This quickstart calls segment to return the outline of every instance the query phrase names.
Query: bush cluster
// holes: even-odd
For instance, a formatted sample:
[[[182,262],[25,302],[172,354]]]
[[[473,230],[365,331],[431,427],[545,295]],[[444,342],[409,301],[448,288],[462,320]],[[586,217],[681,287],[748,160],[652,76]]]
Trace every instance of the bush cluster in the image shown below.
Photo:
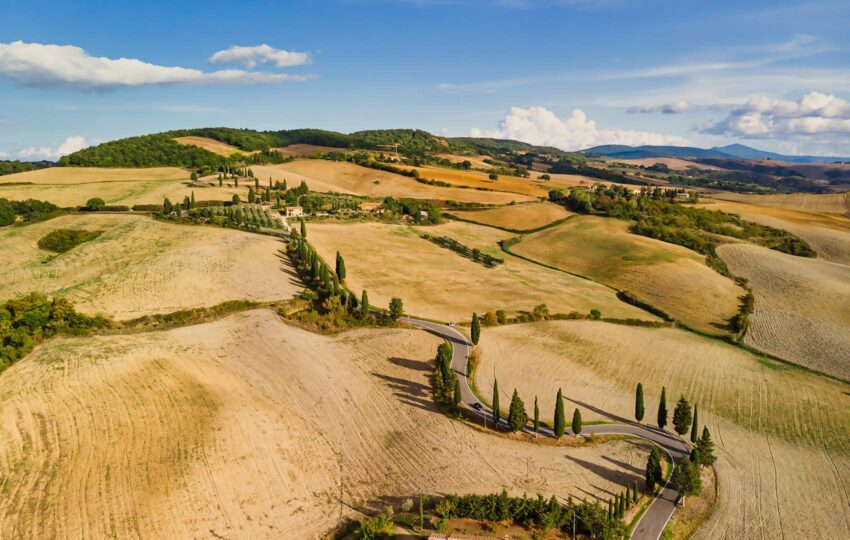
[[[436,236],[424,233],[421,237],[442,247],[452,250],[459,254],[483,265],[491,268],[503,263],[503,259],[497,258],[481,252],[478,248],[470,248],[464,245],[450,237],[446,236]]]
[[[103,231],[72,230],[68,229],[56,229],[47,234],[38,241],[38,247],[42,249],[59,253],[63,253],[80,244],[98,237]]]
[[[28,354],[40,341],[61,332],[79,333],[92,328],[109,326],[109,321],[101,317],[89,317],[76,312],[72,303],[64,299],[58,298],[49,299],[40,293],[31,293],[21,298],[7,301],[0,306],[0,372]]]
[[[46,201],[31,199],[23,201],[10,201],[4,198],[0,198],[0,226],[5,226],[13,224],[19,218],[24,222],[33,222],[45,220],[56,216],[61,212],[60,208],[53,204]]]

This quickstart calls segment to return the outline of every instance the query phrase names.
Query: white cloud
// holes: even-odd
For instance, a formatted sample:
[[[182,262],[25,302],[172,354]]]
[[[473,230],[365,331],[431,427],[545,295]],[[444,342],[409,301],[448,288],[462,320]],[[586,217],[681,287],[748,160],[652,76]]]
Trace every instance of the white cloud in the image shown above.
[[[651,113],[678,114],[693,111],[699,108],[699,106],[695,104],[681,100],[673,103],[654,105],[648,105],[640,107],[632,107],[627,110],[627,113],[643,113],[647,114]]]
[[[312,75],[298,75],[238,70],[234,69],[206,72],[190,68],[162,66],[128,58],[113,59],[88,55],[82,48],[75,46],[17,42],[0,43],[0,72],[17,83],[25,86],[69,88],[79,90],[107,90],[145,85],[188,85],[271,83],[286,81],[301,81],[316,77]]]
[[[787,101],[761,96],[751,98],[742,105],[732,108],[724,119],[709,124],[702,129],[703,134],[726,135],[742,138],[759,139],[787,138],[792,137],[823,138],[827,136],[850,136],[850,102],[834,96],[818,92],[810,92],[796,101]]]
[[[17,152],[17,157],[31,160],[42,159],[49,159],[54,160],[87,147],[88,145],[84,137],[80,136],[70,136],[61,144],[57,148],[43,147],[33,147],[22,149]]]
[[[487,131],[476,128],[470,129],[470,137],[491,137],[513,139],[536,145],[552,146],[566,150],[579,150],[603,144],[649,145],[687,144],[684,138],[648,132],[617,129],[599,129],[594,120],[589,120],[582,110],[575,108],[567,119],[558,118],[554,113],[543,107],[535,107],[527,108],[513,107],[501,121],[499,130]]]
[[[5,151],[0,151],[0,159],[8,157],[8,153],[4,152]]]
[[[256,46],[232,46],[227,49],[216,52],[209,59],[209,63],[229,63],[238,62],[250,69],[254,68],[258,63],[267,63],[279,68],[304,65],[312,63],[308,53],[300,52],[294,52],[276,49],[266,44]]]

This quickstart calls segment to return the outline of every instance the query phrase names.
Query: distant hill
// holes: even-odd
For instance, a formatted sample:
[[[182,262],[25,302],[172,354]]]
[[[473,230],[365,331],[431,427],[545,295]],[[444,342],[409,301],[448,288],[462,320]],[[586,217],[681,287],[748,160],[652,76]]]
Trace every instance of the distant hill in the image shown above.
[[[25,172],[33,170],[55,166],[56,163],[44,160],[45,161],[30,162],[14,161],[0,160],[0,176],[8,174],[12,174],[21,172]]]
[[[702,159],[709,158],[732,159],[762,160],[767,159],[795,163],[830,163],[838,161],[848,161],[850,158],[815,156],[797,156],[785,155],[759,150],[742,144],[734,144],[725,146],[706,149],[691,147],[669,146],[653,146],[649,145],[636,147],[623,145],[604,145],[591,148],[581,151],[587,154],[596,154],[608,157],[622,159],[661,158],[667,157],[674,158],[691,158]]]

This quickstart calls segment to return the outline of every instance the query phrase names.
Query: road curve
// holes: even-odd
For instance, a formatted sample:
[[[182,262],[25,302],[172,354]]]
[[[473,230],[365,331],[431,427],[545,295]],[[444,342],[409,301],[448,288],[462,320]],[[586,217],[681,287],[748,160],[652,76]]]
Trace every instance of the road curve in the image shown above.
[[[406,317],[402,317],[401,321],[426,330],[438,335],[451,343],[453,347],[452,368],[457,374],[460,382],[463,406],[467,408],[469,413],[486,420],[492,419],[492,412],[472,391],[467,378],[467,364],[471,349],[471,345],[465,336],[456,329],[443,324]],[[622,434],[641,438],[651,441],[665,450],[674,463],[689,455],[688,447],[682,440],[665,431],[642,424],[630,423],[583,426],[582,434]],[[635,540],[658,540],[665,526],[674,513],[677,493],[667,482],[640,520],[632,532],[631,538]],[[554,436],[550,429],[541,428],[541,433]],[[500,426],[507,427],[507,421],[503,418],[500,422]],[[526,431],[533,432],[527,427]]]

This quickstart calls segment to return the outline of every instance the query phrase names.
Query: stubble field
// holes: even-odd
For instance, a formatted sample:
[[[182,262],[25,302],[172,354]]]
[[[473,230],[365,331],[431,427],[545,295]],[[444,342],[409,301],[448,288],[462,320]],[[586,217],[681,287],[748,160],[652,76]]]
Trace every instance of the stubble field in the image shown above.
[[[485,225],[519,231],[526,231],[536,229],[573,215],[562,206],[547,202],[505,206],[492,209],[458,212],[451,212],[460,218]]]
[[[517,254],[569,272],[589,277],[597,281],[632,293],[642,300],[690,326],[714,334],[724,334],[727,321],[737,312],[740,299],[746,292],[731,280],[709,268],[701,255],[682,247],[629,233],[627,223],[621,220],[584,216],[577,216],[560,225],[526,236],[510,249]]]
[[[507,204],[512,201],[521,202],[533,200],[529,197],[518,194],[426,185],[406,176],[368,168],[345,162],[317,160],[301,160],[279,165],[252,167],[257,177],[264,180],[270,176],[274,180],[287,180],[288,185],[296,185],[304,180],[312,191],[344,193],[375,197],[386,197],[443,200],[450,200],[462,202],[476,202],[488,204]]]
[[[348,287],[357,293],[364,288],[368,291],[371,304],[385,307],[393,296],[401,297],[408,313],[443,320],[467,320],[474,310],[480,313],[502,309],[510,313],[520,310],[531,311],[537,304],[546,304],[552,312],[567,312],[575,310],[585,314],[596,307],[607,317],[655,319],[652,315],[619,301],[612,290],[601,285],[527,262],[500,252],[496,241],[510,237],[510,233],[472,224],[457,222],[434,227],[411,227],[370,223],[349,225],[329,224],[308,224],[308,239],[326,261],[334,261],[337,250],[341,252],[346,262]],[[418,237],[418,233],[450,236],[472,248],[477,247],[486,253],[506,259],[505,263],[493,268],[488,268]]]
[[[197,200],[228,200],[237,192],[244,197],[246,192],[226,187],[193,187],[189,185],[189,172],[179,168],[166,167],[145,169],[138,169],[67,167],[55,167],[0,177],[0,197],[12,200],[36,199],[49,201],[61,207],[82,206],[92,197],[102,198],[108,205],[161,204],[166,196],[173,202],[181,201],[194,191]]]
[[[185,145],[189,145],[199,147],[213,153],[227,157],[237,153],[245,154],[251,152],[245,152],[236,147],[214,139],[204,137],[192,136],[174,138],[176,142]]]
[[[747,278],[755,296],[755,309],[751,317],[751,327],[745,338],[746,343],[771,354],[793,362],[850,381],[850,267],[844,265],[813,259],[794,257],[761,247],[742,244],[720,246],[718,253],[733,274]]]
[[[479,492],[542,493],[548,495],[607,498],[623,484],[639,480],[638,468],[646,459],[646,445],[624,441],[577,449],[537,446],[494,437],[451,420],[431,407],[428,377],[437,338],[424,332],[409,330],[363,330],[336,337],[322,337],[287,326],[270,311],[259,309],[198,326],[156,333],[92,338],[63,338],[50,341],[0,376],[0,465],[5,493],[0,500],[0,537],[251,538],[314,538],[378,497],[408,498],[420,493]]]
[[[669,411],[681,394],[699,405],[700,422],[708,425],[717,448],[718,504],[709,520],[698,531],[695,538],[842,538],[850,535],[850,429],[850,385],[757,357],[725,343],[675,329],[648,329],[585,321],[561,321],[487,328],[482,332],[481,357],[476,382],[487,397],[495,375],[505,403],[515,387],[527,404],[539,396],[542,418],[551,421],[556,390],[562,388],[567,399],[567,411],[579,406],[585,419],[633,420],[635,385],[642,381],[646,394],[646,423],[654,423],[661,386],[666,386]]]
[[[155,313],[166,313],[188,308],[210,306],[228,300],[277,300],[291,298],[303,288],[286,270],[292,271],[288,260],[281,260],[275,255],[283,246],[279,239],[221,228],[180,226],[158,222],[143,216],[91,214],[65,216],[28,226],[0,229],[0,250],[4,255],[4,266],[0,278],[0,298],[8,298],[34,291],[68,297],[84,312],[106,314],[123,320]],[[58,256],[38,248],[37,241],[50,231],[61,228],[105,231],[99,237]]]

